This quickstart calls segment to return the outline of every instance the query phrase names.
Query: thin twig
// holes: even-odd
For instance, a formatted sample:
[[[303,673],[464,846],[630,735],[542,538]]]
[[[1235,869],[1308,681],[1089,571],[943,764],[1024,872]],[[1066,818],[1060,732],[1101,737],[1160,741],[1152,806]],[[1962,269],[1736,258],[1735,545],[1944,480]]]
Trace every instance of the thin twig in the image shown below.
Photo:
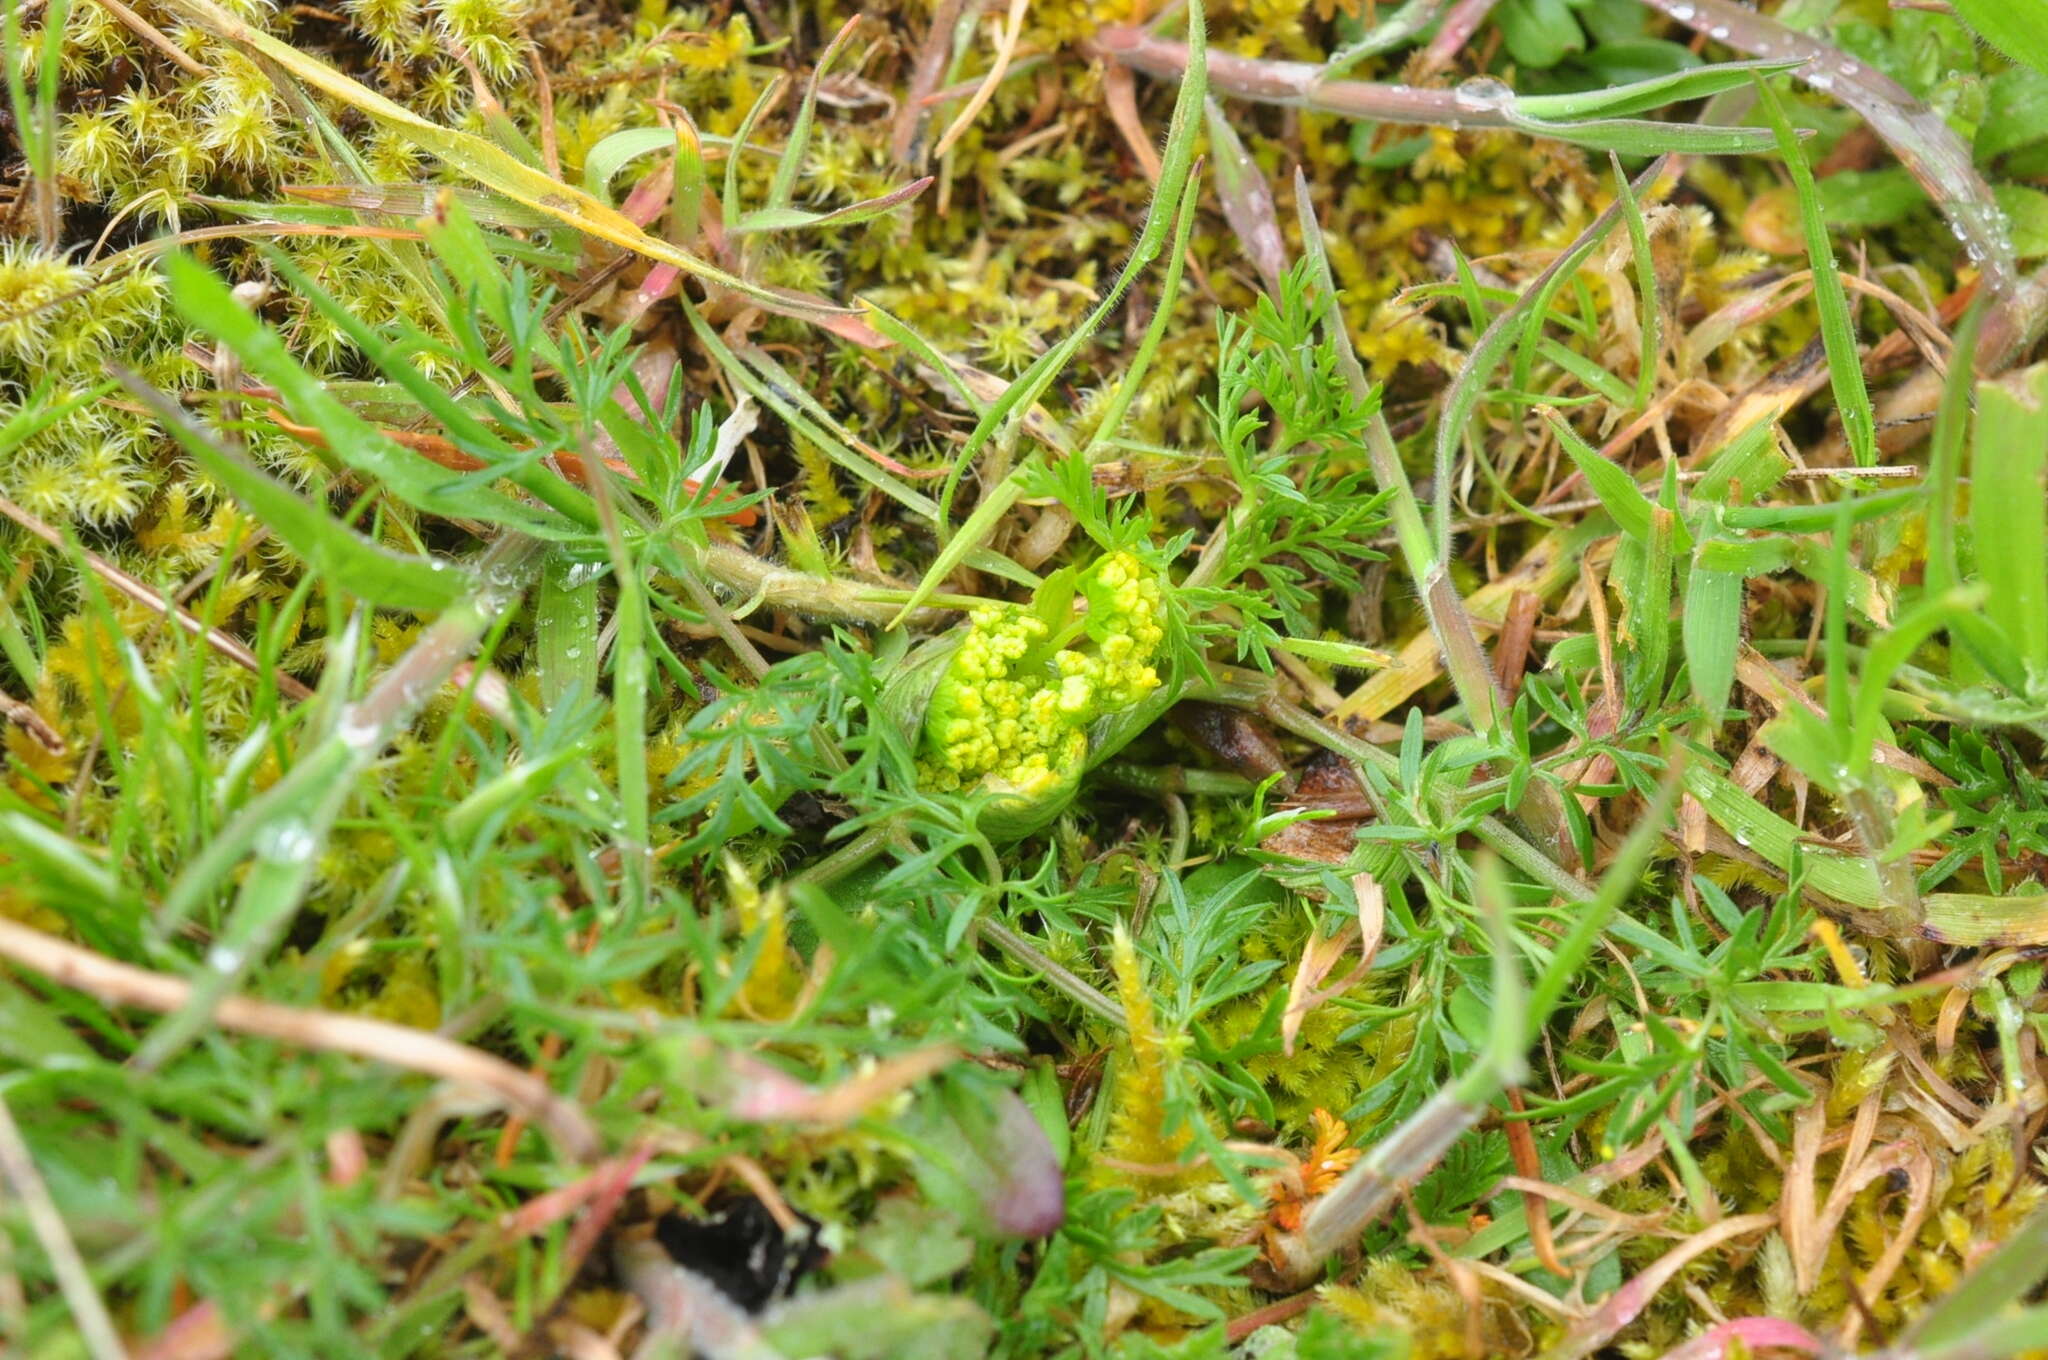
[[[176,65],[190,75],[204,79],[209,73],[207,69],[188,54],[160,30],[119,0],[96,0],[104,9],[146,42],[155,47]]]
[[[1014,56],[1029,0],[1011,0],[1004,27],[998,42],[995,58],[989,72],[940,139],[933,152],[934,158],[943,158],[957,141],[968,129],[999,87]]]
[[[210,1017],[221,1027],[315,1050],[345,1053],[446,1080],[486,1088],[545,1128],[567,1158],[580,1162],[595,1158],[603,1145],[598,1131],[579,1107],[532,1075],[495,1056],[429,1032],[359,1016],[316,1009],[301,1009],[232,995],[222,999]],[[125,964],[18,923],[0,917],[0,956],[44,975],[64,986],[88,993],[108,1005],[131,1006],[161,1013],[176,1013],[190,1002],[194,988],[182,979]]]
[[[89,567],[123,596],[168,618],[206,642],[212,649],[259,676],[271,673],[246,645],[218,628],[209,627],[187,611],[167,601],[160,592],[80,545],[77,549]],[[36,537],[61,550],[71,546],[55,528],[1,495],[0,512]],[[314,692],[291,675],[277,670],[273,675],[279,692],[296,702],[310,698]]]
[[[30,1225],[42,1247],[81,1336],[94,1360],[125,1360],[126,1351],[85,1264],[3,1098],[0,1098],[0,1171],[23,1202]],[[12,922],[0,920],[0,924],[16,929]]]

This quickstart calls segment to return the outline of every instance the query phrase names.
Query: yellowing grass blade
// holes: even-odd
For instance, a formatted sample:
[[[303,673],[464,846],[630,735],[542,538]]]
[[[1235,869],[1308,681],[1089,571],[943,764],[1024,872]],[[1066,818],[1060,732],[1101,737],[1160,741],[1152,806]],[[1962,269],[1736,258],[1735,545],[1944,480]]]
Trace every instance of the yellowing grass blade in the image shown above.
[[[774,311],[808,318],[849,314],[849,309],[794,298],[743,280],[685,250],[648,234],[626,216],[584,191],[548,176],[480,137],[433,123],[299,50],[246,23],[208,0],[164,0],[165,6],[203,28],[256,54],[310,87],[365,114],[476,182],[584,233],[743,294]]]

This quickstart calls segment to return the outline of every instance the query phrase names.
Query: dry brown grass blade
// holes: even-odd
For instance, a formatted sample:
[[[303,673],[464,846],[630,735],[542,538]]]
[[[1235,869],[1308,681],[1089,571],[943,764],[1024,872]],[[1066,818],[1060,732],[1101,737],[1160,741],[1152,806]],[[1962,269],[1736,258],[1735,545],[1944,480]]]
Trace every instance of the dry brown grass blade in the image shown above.
[[[1511,1119],[1504,1126],[1512,1160],[1522,1184],[1523,1206],[1533,1254],[1544,1269],[1561,1278],[1570,1278],[1570,1272],[1558,1258],[1550,1224],[1547,1189],[1532,1188],[1541,1184],[1542,1171],[1540,1155],[1527,1119]],[[1510,1087],[1507,1093],[1511,1107],[1517,1114],[1526,1113],[1527,1105],[1519,1087]]]
[[[1495,671],[1507,702],[1511,707],[1518,696],[1531,651],[1536,625],[1542,609],[1542,598],[1527,590],[1517,590],[1510,600],[1501,631],[1496,640],[1493,659]]]
[[[430,1032],[365,1017],[315,1009],[301,1009],[240,997],[222,999],[211,1019],[222,1028],[307,1048],[351,1055],[491,1092],[512,1107],[523,1110],[550,1135],[566,1159],[582,1163],[593,1159],[602,1148],[601,1135],[578,1106],[529,1074],[492,1055]],[[0,917],[0,956],[111,1006],[128,1006],[161,1013],[178,1012],[190,1001],[194,987],[182,979],[128,965],[21,924]]]
[[[960,112],[942,135],[933,152],[934,158],[943,158],[972,125],[1000,85],[1014,57],[1030,0],[1010,0],[1001,35],[998,40],[995,57],[989,71]]]
[[[1908,1196],[1902,1219],[1890,1233],[1885,1252],[1855,1284],[1866,1296],[1879,1297],[1903,1263],[1907,1252],[1916,1244],[1920,1227],[1932,1208],[1935,1173],[1934,1161],[1924,1148],[1916,1144],[1903,1145],[1896,1164],[1888,1165],[1878,1174],[1889,1175],[1895,1171],[1905,1175],[1908,1181]],[[1861,1333],[1865,1320],[1862,1311],[1851,1309],[1843,1326],[1841,1340],[1844,1347],[1854,1347]]]
[[[207,626],[180,606],[171,603],[151,587],[82,546],[79,550],[89,568],[123,596],[172,620],[223,656],[257,675],[272,674],[280,694],[299,702],[311,697],[312,691],[294,677],[281,671],[271,672],[244,643],[219,629]],[[56,529],[6,498],[0,496],[0,512],[37,538],[61,551],[67,547],[65,539]]]
[[[1804,689],[1794,683],[1751,646],[1744,644],[1738,654],[1736,675],[1744,687],[1771,705],[1780,714],[1793,704],[1803,707],[1821,717],[1825,711]],[[1936,786],[1953,787],[1954,781],[1937,769],[1893,744],[1879,740],[1873,756],[1876,762]]]
[[[161,31],[120,0],[95,0],[98,4],[118,21],[159,51],[188,75],[203,78],[208,75],[207,69],[187,53]]]
[[[1162,169],[1159,155],[1138,114],[1133,73],[1129,66],[1113,65],[1105,69],[1103,77],[1104,106],[1116,130],[1150,182],[1157,185]]]
[[[1546,1199],[1579,1215],[1584,1215],[1604,1221],[1632,1234],[1643,1235],[1655,1234],[1671,1237],[1680,1236],[1664,1227],[1667,1214],[1663,1211],[1630,1213],[1605,1204],[1594,1198],[1538,1178],[1517,1175],[1504,1177],[1498,1183],[1498,1189]]]
[[[1545,1360],[1580,1360],[1600,1350],[1638,1315],[1673,1278],[1697,1257],[1734,1238],[1772,1227],[1778,1216],[1767,1212],[1729,1218],[1686,1239],[1622,1285],[1545,1354]]]
[[[355,80],[308,53],[278,39],[208,0],[163,0],[166,9],[247,52],[306,86],[352,109],[487,188],[595,238],[695,275],[705,282],[737,292],[767,310],[812,320],[849,315],[849,309],[804,299],[752,284],[669,242],[645,232],[629,218],[579,188],[549,177],[482,137],[436,124]]]
[[[1915,1175],[1916,1194],[1908,1209],[1909,1222],[1900,1235],[1908,1244],[1927,1208],[1927,1179],[1931,1169],[1925,1149],[1905,1138],[1873,1149],[1883,1095],[1881,1089],[1864,1098],[1846,1135],[1839,1168],[1824,1202],[1817,1202],[1817,1163],[1829,1140],[1824,1138],[1826,1118],[1825,1098],[1817,1098],[1795,1114],[1792,1152],[1779,1213],[1781,1232],[1793,1260],[1796,1287],[1805,1295],[1818,1284],[1829,1248],[1856,1195],[1876,1180],[1897,1171]]]
[[[61,757],[66,754],[68,747],[63,737],[30,705],[0,690],[0,716],[22,728],[26,734],[51,755]]]
[[[890,151],[896,163],[907,168],[921,168],[927,160],[921,143],[930,112],[929,96],[935,91],[944,75],[950,54],[954,29],[965,0],[939,0],[924,39],[918,50],[915,66],[891,128]]]
[[[1570,582],[1576,574],[1577,558],[1569,531],[1560,530],[1544,535],[1509,572],[1475,591],[1464,600],[1464,610],[1477,625],[1500,624],[1518,592],[1527,592],[1541,599]],[[1437,679],[1443,669],[1442,654],[1434,634],[1423,628],[1401,647],[1394,663],[1353,690],[1330,716],[1333,721],[1380,719]]]
[[[1344,925],[1335,935],[1325,938],[1312,937],[1304,947],[1291,984],[1281,1023],[1284,1056],[1292,1057],[1302,1023],[1316,1007],[1349,991],[1368,976],[1383,935],[1385,919],[1384,889],[1370,873],[1358,873],[1351,879],[1357,902],[1357,917]],[[1341,981],[1326,987],[1320,984],[1355,943],[1360,960]]]

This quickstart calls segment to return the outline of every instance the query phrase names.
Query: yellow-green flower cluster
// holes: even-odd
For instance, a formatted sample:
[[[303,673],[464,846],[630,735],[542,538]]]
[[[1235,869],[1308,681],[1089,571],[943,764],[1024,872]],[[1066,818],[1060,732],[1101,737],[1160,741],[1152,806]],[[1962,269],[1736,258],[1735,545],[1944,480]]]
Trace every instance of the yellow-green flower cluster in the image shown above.
[[[978,788],[1035,799],[1069,783],[1080,774],[1088,749],[1087,727],[1099,717],[1131,707],[1158,688],[1161,681],[1153,664],[1165,637],[1160,581],[1130,554],[1119,552],[1106,556],[1065,588],[1060,617],[1048,618],[1044,591],[1031,608],[1001,604],[972,611],[967,632],[934,692],[925,720],[923,775],[932,788],[953,791]]]

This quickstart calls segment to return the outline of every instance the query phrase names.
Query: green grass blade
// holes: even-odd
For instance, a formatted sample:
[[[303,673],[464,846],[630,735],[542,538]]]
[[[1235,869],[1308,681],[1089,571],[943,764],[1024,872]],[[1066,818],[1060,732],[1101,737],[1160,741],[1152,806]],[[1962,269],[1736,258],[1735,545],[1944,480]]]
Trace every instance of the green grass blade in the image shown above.
[[[815,112],[819,85],[837,56],[849,40],[861,21],[857,15],[843,24],[816,61],[785,144],[778,158],[776,170],[767,195],[767,207],[771,210],[786,208],[792,200],[797,180],[802,171]]]
[[[1958,542],[1959,491],[1964,452],[1969,431],[1975,386],[1977,341],[1983,324],[1984,306],[1980,303],[1971,306],[1954,334],[1948,370],[1929,445],[1926,491],[1929,498],[1925,584],[1931,592],[1949,589],[1961,581]]]
[[[1717,731],[1731,692],[1740,643],[1745,592],[1742,574],[1708,569],[1695,564],[1688,575],[1682,618],[1682,642],[1692,694],[1702,711],[1702,722]]]
[[[1800,61],[1762,60],[1729,62],[1700,66],[1619,86],[1558,95],[1518,96],[1517,102],[1522,112],[1540,119],[1567,120],[1624,116],[1649,111],[1745,87],[1758,77],[1796,68]]]
[[[1188,190],[1205,97],[1207,64],[1204,14],[1200,0],[1192,0],[1188,13],[1188,64],[1176,98],[1161,163],[1161,175],[1138,238],[1126,265],[1103,298],[1076,329],[1037,360],[986,411],[956,458],[939,500],[938,528],[946,535],[950,503],[961,478],[1004,424],[1036,403],[1159,254],[1180,216],[1182,195]],[[950,539],[940,557],[921,579],[892,626],[897,626],[936,593],[951,572],[966,559]]]
[[[1766,79],[1756,78],[1762,108],[1773,132],[1797,196],[1832,387],[1845,434],[1858,466],[1876,465],[1875,420],[1864,376],[1846,292],[1842,286],[1812,172],[1780,97]]]
[[[127,370],[116,368],[117,378],[209,474],[218,480],[285,544],[341,590],[371,604],[429,614],[444,610],[474,587],[468,573],[443,562],[394,552],[356,533],[273,477],[223,449],[170,399]]]
[[[1656,273],[1645,218],[1618,158],[1611,155],[1610,163],[1618,197],[1624,206],[1638,288],[1639,366],[1635,399],[1636,409],[1647,409],[1655,389],[1659,355],[1661,351],[1661,311]]]
[[[164,259],[173,304],[190,323],[229,346],[249,372],[278,390],[295,415],[320,431],[335,457],[418,508],[437,515],[483,519],[519,528],[549,526],[546,513],[482,486],[458,487],[454,474],[401,445],[349,410],[291,356],[280,336],[235,301],[224,281],[187,255],[173,253]],[[407,365],[399,364],[387,370],[396,378]]]
[[[2011,383],[1979,384],[1977,429],[1972,447],[1970,519],[1977,577],[1988,589],[1984,612],[2002,634],[2035,684],[2048,683],[2048,368],[2036,368]]]
[[[1569,277],[1616,225],[1622,213],[1617,202],[1608,206],[1523,292],[1516,303],[1495,317],[1476,341],[1445,398],[1436,433],[1435,490],[1432,531],[1438,565],[1448,562],[1451,544],[1450,501],[1457,446],[1479,404],[1491,374],[1529,324],[1540,324],[1540,315],[1532,312],[1560,276]],[[1635,182],[1639,190],[1648,188],[1661,176],[1665,163],[1660,157]]]

